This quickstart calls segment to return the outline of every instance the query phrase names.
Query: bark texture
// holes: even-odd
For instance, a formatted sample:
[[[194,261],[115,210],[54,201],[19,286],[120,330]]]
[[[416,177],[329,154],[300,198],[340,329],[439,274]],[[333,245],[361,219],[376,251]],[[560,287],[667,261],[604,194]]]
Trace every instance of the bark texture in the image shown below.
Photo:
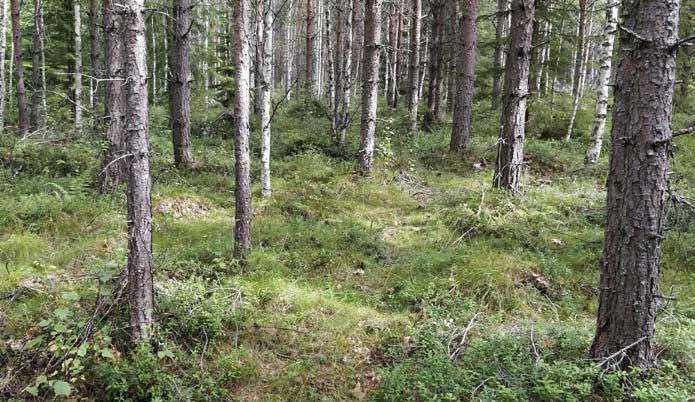
[[[251,247],[251,218],[252,214],[250,178],[249,130],[249,110],[250,104],[249,89],[250,55],[248,33],[249,12],[247,0],[234,0],[234,39],[236,47],[235,86],[237,95],[235,101],[234,113],[235,123],[235,213],[234,256],[244,263]]]
[[[75,112],[74,117],[75,129],[79,132],[82,128],[82,75],[83,71],[82,62],[82,46],[81,23],[81,8],[79,0],[74,0],[73,7],[74,27],[74,51],[75,55],[74,90],[74,100],[73,98]]]
[[[193,80],[190,63],[192,15],[192,7],[191,0],[173,0],[173,52],[171,82],[171,117],[174,158],[175,165],[180,168],[189,166],[192,161],[190,130],[191,129],[190,112],[191,84]]]
[[[391,107],[396,107],[398,94],[398,60],[400,56],[399,49],[401,30],[400,24],[401,16],[401,9],[400,2],[391,2],[390,5],[388,41],[389,41],[389,46],[388,50],[389,58],[389,65],[386,67],[389,68],[389,74],[391,78],[387,90],[387,104]]]
[[[272,192],[271,187],[270,155],[271,139],[271,111],[272,77],[271,78],[272,66],[273,34],[272,28],[273,24],[273,0],[263,0],[266,12],[263,19],[263,30],[262,63],[259,71],[260,75],[261,94],[260,103],[261,125],[261,181],[262,197],[269,198]]]
[[[479,8],[479,0],[465,0],[463,4],[463,12],[461,20],[461,43],[458,52],[456,75],[456,99],[454,103],[454,111],[450,147],[450,151],[463,152],[469,142],[472,128],[472,112],[475,77],[475,62],[477,38],[476,31],[476,24]]]
[[[32,102],[30,118],[30,127],[31,131],[36,131],[39,127],[40,114],[39,109],[41,98],[46,88],[42,84],[43,71],[41,58],[43,51],[44,36],[43,11],[42,0],[36,0],[34,4],[34,26],[32,56]]]
[[[92,77],[90,79],[90,109],[92,113],[92,124],[95,128],[98,121],[97,114],[99,107],[99,80],[104,75],[101,59],[101,48],[99,32],[99,15],[98,0],[89,0],[89,20],[90,42],[90,64]]]
[[[363,174],[370,174],[372,169],[376,126],[379,72],[380,60],[379,56],[381,43],[381,16],[382,0],[366,0],[365,8],[364,37],[364,80],[362,92],[362,109],[359,160],[360,169]]]
[[[123,157],[126,153],[125,134],[125,93],[123,84],[125,77],[125,56],[122,38],[123,32],[123,16],[120,11],[123,4],[122,0],[103,0],[103,12],[105,47],[106,72],[107,78],[106,84],[105,110],[106,136],[107,147],[103,157],[102,168],[98,181],[99,190],[103,193],[113,192],[118,188],[119,184],[127,178],[127,169]]]
[[[527,105],[530,49],[532,38],[532,28],[535,10],[534,3],[523,0],[513,0],[511,6],[511,39],[506,68],[500,139],[498,146],[497,158],[493,180],[493,186],[506,189],[513,192],[518,192],[522,183],[523,173],[523,161],[524,153],[523,149],[525,133],[525,117]]]
[[[422,9],[422,0],[412,0],[412,11],[410,25],[410,45],[408,81],[409,92],[408,93],[408,104],[410,128],[412,134],[417,133],[418,125],[419,86],[420,82],[419,78],[420,66],[421,17]]]
[[[655,319],[660,297],[659,276],[664,217],[664,199],[666,191],[672,133],[670,128],[675,77],[676,55],[672,48],[677,42],[679,7],[679,0],[627,0],[622,2],[622,23],[626,33],[620,35],[619,60],[616,71],[615,100],[613,114],[612,143],[607,190],[607,214],[596,334],[591,349],[593,358],[613,357],[609,365],[621,367],[650,367],[654,362],[653,340]]]
[[[11,10],[13,38],[13,58],[16,77],[18,114],[18,134],[23,137],[27,135],[29,123],[29,117],[27,113],[26,96],[26,90],[24,78],[24,72],[22,50],[21,45],[22,41],[21,37],[20,16],[19,0],[11,0]]]
[[[310,99],[316,95],[316,86],[314,80],[314,60],[315,42],[314,21],[315,17],[314,8],[314,0],[307,0],[306,32],[306,54],[305,77],[305,83],[307,95]]]
[[[5,60],[6,54],[6,36],[8,8],[9,0],[2,0],[0,6],[0,60]],[[4,116],[5,112],[7,88],[5,83],[6,81],[6,75],[5,64],[3,61],[0,65],[0,133],[4,132]]]
[[[125,85],[126,95],[126,120],[128,163],[129,168],[127,205],[128,209],[128,283],[129,318],[131,336],[135,341],[147,339],[151,336],[151,327],[154,321],[154,310],[152,272],[152,244],[151,185],[149,155],[148,98],[145,20],[144,0],[124,0],[124,36],[126,81]]]
[[[573,98],[573,105],[569,123],[566,135],[566,139],[569,140],[572,135],[575,121],[581,97],[581,78],[583,74],[584,56],[585,46],[584,46],[586,27],[587,0],[579,0],[579,14],[577,34],[576,50],[574,66],[572,94]]]
[[[447,17],[446,8],[446,2],[442,0],[433,0],[430,5],[431,17],[431,40],[430,44],[428,94],[427,100],[429,109],[435,121],[439,121],[443,118],[441,105],[442,99],[444,60],[445,32]]]
[[[510,0],[497,0],[496,22],[495,39],[494,64],[493,84],[492,95],[493,106],[497,107],[499,104],[499,100],[502,94],[503,86],[503,77],[506,54],[506,47],[507,41],[506,36],[509,29],[509,16]]]
[[[603,35],[603,41],[601,45],[600,63],[597,90],[597,99],[594,122],[591,135],[591,143],[587,151],[586,160],[586,164],[595,164],[599,158],[602,146],[608,111],[609,87],[609,82],[611,77],[614,40],[617,28],[618,8],[619,4],[617,0],[609,0],[606,9],[606,20]]]

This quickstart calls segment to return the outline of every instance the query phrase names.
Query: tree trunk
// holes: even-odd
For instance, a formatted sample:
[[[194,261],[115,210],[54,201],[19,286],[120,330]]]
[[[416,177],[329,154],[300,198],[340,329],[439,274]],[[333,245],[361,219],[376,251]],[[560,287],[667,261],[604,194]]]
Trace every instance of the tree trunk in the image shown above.
[[[235,126],[235,196],[236,200],[235,213],[234,255],[244,263],[251,248],[251,219],[252,215],[251,198],[249,140],[249,109],[250,105],[249,92],[249,83],[250,61],[248,34],[249,12],[246,0],[234,0],[234,38],[236,46],[235,80],[237,93],[234,110]]]
[[[450,150],[461,153],[464,151],[470,139],[472,128],[472,113],[475,77],[475,62],[477,38],[476,31],[476,24],[479,8],[479,0],[464,0],[463,15],[461,19],[461,38],[462,42],[459,48],[456,73],[456,96],[450,145]]]
[[[556,52],[556,58],[554,64],[554,71],[551,87],[551,105],[555,105],[555,98],[556,88],[558,83],[557,74],[558,69],[559,71],[563,44],[563,40],[565,28],[565,21],[567,4],[567,0],[563,0],[560,23],[558,34],[558,44]]]
[[[593,357],[599,359],[610,357],[609,365],[623,368],[632,367],[648,368],[654,364],[653,338],[656,313],[660,298],[659,277],[664,218],[664,199],[667,186],[670,153],[672,101],[675,81],[676,52],[672,50],[678,39],[679,0],[628,0],[622,2],[622,25],[629,34],[620,35],[619,62],[617,66],[609,174],[607,182],[607,212],[596,335],[590,350]]]
[[[314,44],[315,40],[314,25],[314,0],[307,0],[306,32],[306,54],[305,77],[306,81],[305,83],[307,95],[309,99],[316,95],[316,90],[314,80]]]
[[[150,19],[150,32],[152,52],[151,54],[152,66],[152,76],[151,80],[152,86],[152,107],[156,109],[158,94],[159,96],[158,87],[158,80],[157,73],[158,69],[157,56],[157,45],[155,24],[156,18],[156,14],[152,12]],[[169,30],[167,25],[164,30],[163,36],[166,37],[169,35]],[[168,77],[164,77],[164,82],[168,84]],[[165,58],[169,57],[169,53],[165,53]]]
[[[509,29],[508,24],[509,19],[508,16],[511,0],[497,0],[495,40],[494,62],[493,81],[492,97],[493,107],[496,109],[499,105],[499,100],[501,97],[503,88],[503,75],[506,56],[507,40],[506,36]]]
[[[255,97],[254,108],[254,114],[259,115],[261,111],[262,93],[261,74],[260,70],[263,63],[263,49],[264,19],[264,0],[255,0],[255,14],[254,23],[256,31],[255,37],[254,56],[254,62],[252,68],[254,88],[253,92]]]
[[[273,21],[273,0],[264,0],[265,13],[263,21],[263,49],[262,65],[260,69],[261,99],[261,127],[262,131],[261,140],[262,145],[261,160],[261,182],[262,196],[268,199],[271,195],[270,149],[271,145],[271,109],[272,79],[271,75],[272,69],[273,31],[272,32]]]
[[[39,127],[39,107],[42,94],[45,92],[45,87],[42,87],[42,68],[41,57],[43,50],[44,35],[43,16],[43,11],[42,0],[35,0],[34,9],[34,29],[32,55],[32,102],[30,118],[30,131],[36,131]]]
[[[74,42],[75,62],[74,85],[74,99],[75,113],[74,117],[75,129],[79,132],[82,128],[82,48],[81,23],[81,17],[80,0],[74,0],[73,7],[74,5]]]
[[[0,60],[3,60],[0,63],[0,134],[4,132],[4,120],[6,101],[6,86],[5,81],[6,77],[5,68],[6,44],[7,46],[6,37],[7,18],[8,10],[8,0],[2,0],[2,4],[0,6],[0,28]]]
[[[501,188],[514,192],[518,192],[522,184],[523,172],[523,161],[524,153],[523,149],[525,132],[525,118],[528,94],[528,84],[530,51],[532,36],[532,28],[535,10],[534,3],[523,0],[512,0],[511,9],[511,38],[506,67],[500,139],[498,146],[497,158],[493,180],[493,186]]]
[[[609,0],[606,10],[606,20],[603,35],[603,42],[601,46],[600,64],[598,81],[597,98],[594,123],[591,135],[591,143],[586,155],[586,164],[594,164],[597,162],[600,155],[607,118],[609,93],[609,83],[611,76],[611,72],[613,51],[615,34],[617,30],[618,8],[619,4],[617,0]]]
[[[129,320],[131,337],[136,341],[148,339],[151,335],[151,327],[154,321],[154,310],[152,272],[152,249],[151,182],[149,160],[148,100],[145,18],[144,0],[125,0],[124,19],[124,34],[126,90],[126,124],[127,136],[126,143],[129,169],[127,206],[128,206],[128,281]]]
[[[97,111],[99,108],[99,81],[103,75],[103,68],[101,64],[100,53],[99,22],[98,0],[89,0],[89,7],[90,33],[90,64],[92,77],[90,79],[90,110],[92,114],[91,120],[94,129],[98,122],[98,115]]]
[[[579,0],[579,9],[578,30],[576,48],[576,53],[574,69],[572,94],[573,98],[573,103],[572,110],[566,136],[566,141],[571,138],[574,125],[581,97],[581,92],[580,87],[581,83],[582,69],[584,58],[584,45],[586,26],[587,0]]]
[[[411,30],[410,37],[410,48],[409,71],[408,75],[409,95],[408,101],[410,129],[412,134],[416,134],[418,129],[419,80],[420,58],[421,22],[422,0],[412,0],[412,12],[410,26]]]
[[[372,169],[374,148],[377,111],[380,51],[381,41],[381,16],[382,0],[366,0],[365,9],[364,34],[364,80],[362,92],[362,107],[359,163],[362,174],[370,174]]]
[[[292,78],[293,64],[292,39],[293,17],[293,0],[288,0],[288,4],[287,19],[285,23],[285,71],[284,69],[285,77],[284,79],[285,83],[285,94],[287,102],[291,101],[292,95]]]
[[[24,71],[21,44],[20,12],[19,5],[19,0],[11,0],[12,26],[13,32],[14,63],[17,82],[18,127],[18,134],[23,137],[27,135],[28,131],[28,119],[26,101],[26,91],[24,79]]]
[[[389,55],[389,61],[390,77],[389,85],[387,89],[387,103],[390,107],[395,108],[397,103],[398,79],[398,71],[397,69],[399,56],[399,49],[401,30],[400,21],[401,7],[400,3],[392,2],[390,5],[390,13],[389,34],[389,47],[388,51]]]
[[[173,140],[174,162],[177,168],[188,167],[192,161],[190,130],[190,105],[192,78],[190,58],[192,15],[192,7],[191,0],[173,0],[173,51],[171,85],[172,114],[171,119]]]
[[[105,109],[106,134],[107,148],[104,153],[101,172],[99,178],[99,188],[102,193],[107,193],[115,191],[121,182],[125,180],[127,175],[127,170],[124,158],[126,147],[125,140],[126,136],[125,129],[125,94],[124,90],[125,68],[125,57],[122,37],[123,33],[122,0],[103,0],[103,16],[105,47],[106,85]]]
[[[343,44],[343,64],[341,69],[342,75],[341,81],[343,85],[340,91],[340,96],[337,101],[341,103],[341,109],[339,118],[338,145],[341,149],[345,146],[345,140],[351,121],[351,89],[353,85],[352,75],[353,43],[353,18],[354,14],[347,9],[345,9],[343,17],[345,22],[343,33],[345,36],[345,40]],[[348,3],[349,0],[346,0],[346,7]]]
[[[430,7],[432,16],[431,19],[431,35],[429,61],[429,71],[428,94],[427,100],[429,109],[435,122],[439,122],[443,118],[441,110],[443,79],[444,49],[444,41],[446,22],[446,4],[441,0],[433,0]]]

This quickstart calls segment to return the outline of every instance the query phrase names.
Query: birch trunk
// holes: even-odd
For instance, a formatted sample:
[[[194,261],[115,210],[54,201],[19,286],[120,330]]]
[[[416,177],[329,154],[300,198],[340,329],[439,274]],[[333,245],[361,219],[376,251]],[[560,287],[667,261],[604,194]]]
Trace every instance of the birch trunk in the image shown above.
[[[420,56],[421,22],[422,0],[412,0],[412,10],[411,21],[409,70],[408,77],[409,93],[408,104],[410,128],[411,134],[416,134],[418,129],[419,82]]]
[[[0,6],[0,70],[0,135],[4,132],[5,111],[6,99],[6,77],[5,62],[7,42],[6,41],[7,36],[6,33],[8,9],[9,0],[2,0],[2,4]]]
[[[103,68],[101,64],[100,53],[99,22],[98,0],[90,0],[89,3],[90,57],[91,76],[90,81],[90,91],[89,95],[92,127],[95,128],[98,121],[99,97],[98,95],[99,87],[99,81],[103,75]]]
[[[362,108],[359,162],[361,173],[368,175],[372,171],[377,111],[380,51],[381,41],[381,14],[382,0],[366,0],[365,9],[364,34],[364,82],[362,92]]]
[[[599,303],[595,337],[590,350],[592,357],[598,360],[609,358],[608,367],[633,368],[651,368],[656,360],[653,339],[657,310],[662,301],[659,285],[661,250],[665,220],[664,209],[668,180],[672,133],[671,129],[672,103],[675,82],[676,54],[673,50],[678,41],[679,0],[628,0],[622,2],[621,24],[628,34],[620,34],[618,63],[616,69],[611,151],[607,184],[607,215],[601,273]]]
[[[528,82],[533,19],[535,10],[534,3],[523,0],[512,0],[511,9],[511,22],[509,55],[506,66],[503,107],[502,111],[501,132],[493,181],[493,186],[515,192],[520,190],[524,171],[523,167],[525,127],[525,118],[528,94]]]
[[[599,158],[602,146],[608,111],[609,87],[609,82],[611,77],[612,65],[612,59],[615,35],[617,30],[618,10],[619,4],[617,0],[609,0],[606,10],[606,19],[601,47],[600,62],[597,92],[597,99],[594,123],[591,135],[591,142],[586,155],[586,164],[595,164]]]
[[[461,19],[461,42],[458,52],[458,57],[456,73],[456,96],[450,145],[450,150],[455,152],[462,153],[469,143],[472,129],[472,113],[475,77],[475,62],[477,38],[476,31],[476,24],[479,8],[479,0],[464,0],[463,15]]]
[[[29,117],[27,113],[26,98],[26,89],[24,79],[24,72],[21,42],[20,11],[19,0],[11,0],[12,27],[13,31],[13,53],[14,67],[17,80],[16,84],[17,88],[18,124],[18,133],[20,137],[25,137],[28,133]]]
[[[154,308],[152,270],[152,244],[151,183],[149,159],[148,99],[145,18],[145,0],[124,0],[124,24],[123,39],[125,51],[126,101],[126,127],[127,135],[126,144],[128,156],[128,193],[127,197],[128,215],[128,286],[129,320],[131,337],[136,341],[148,339],[151,335],[151,328],[154,321]]]
[[[249,14],[247,0],[234,0],[234,39],[236,47],[235,86],[236,92],[234,112],[235,124],[235,216],[234,251],[235,257],[241,260],[244,265],[251,246],[251,220],[252,214],[250,176],[249,131],[249,113],[250,101],[249,96],[250,90],[249,86],[250,60],[248,36]]]
[[[263,50],[262,64],[260,71],[261,97],[260,105],[262,134],[261,137],[262,148],[261,155],[261,186],[263,198],[269,198],[272,192],[271,187],[270,155],[271,139],[271,112],[272,76],[271,78],[272,64],[273,36],[272,37],[273,15],[272,9],[273,5],[273,0],[264,0],[265,14],[263,20],[263,41],[262,52]]]
[[[338,138],[338,146],[342,148],[345,144],[345,140],[351,121],[351,89],[353,85],[352,76],[353,40],[353,18],[354,14],[348,10],[345,10],[343,18],[346,23],[343,32],[345,39],[343,46],[344,59],[343,60],[343,65],[341,69],[342,75],[342,82],[343,84],[339,99],[341,104],[339,131]]]
[[[285,23],[285,68],[284,72],[285,94],[287,102],[290,102],[292,98],[292,77],[293,65],[292,32],[293,22],[292,24],[293,10],[293,0],[288,0],[287,20]]]
[[[314,80],[314,44],[315,40],[314,25],[314,0],[307,0],[306,32],[306,48],[305,77],[306,81],[305,83],[307,95],[309,99],[316,96],[316,88]]]
[[[74,103],[75,111],[74,118],[75,128],[78,132],[82,130],[82,52],[81,19],[81,15],[80,0],[74,0],[73,4],[74,20],[74,45],[75,59],[74,88]]]

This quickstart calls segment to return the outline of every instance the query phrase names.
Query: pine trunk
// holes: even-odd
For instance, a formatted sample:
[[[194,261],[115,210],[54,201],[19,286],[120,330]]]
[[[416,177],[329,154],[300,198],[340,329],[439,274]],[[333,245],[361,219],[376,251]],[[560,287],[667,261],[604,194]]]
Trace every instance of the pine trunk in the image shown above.
[[[126,147],[125,141],[126,137],[125,128],[125,93],[124,89],[125,71],[125,56],[122,38],[124,28],[121,10],[123,4],[121,0],[103,0],[103,16],[105,47],[106,85],[105,108],[106,137],[107,147],[103,156],[102,167],[99,179],[99,188],[102,193],[107,193],[115,191],[121,182],[127,178],[127,169],[124,158]]]
[[[609,83],[611,76],[613,51],[615,34],[617,30],[618,8],[619,4],[617,0],[609,0],[606,10],[606,20],[603,35],[603,42],[601,46],[600,62],[597,93],[597,99],[594,123],[591,135],[591,143],[586,156],[586,164],[594,164],[598,161],[602,146],[608,111],[609,87]]]
[[[151,204],[151,181],[149,159],[148,99],[145,18],[145,0],[125,0],[124,19],[124,34],[126,90],[126,129],[127,133],[126,146],[128,155],[128,194],[127,198],[128,220],[128,282],[129,320],[131,337],[136,341],[148,339],[151,335],[151,328],[154,321],[154,309],[152,271],[152,227]]]
[[[459,47],[456,74],[456,96],[450,145],[450,150],[460,153],[464,151],[469,142],[472,129],[472,114],[475,78],[475,62],[477,38],[476,31],[476,24],[479,8],[479,0],[465,0],[463,6],[463,14],[461,20],[461,43]]]
[[[307,0],[306,32],[306,56],[305,75],[306,83],[305,81],[307,99],[309,99],[315,96],[316,92],[314,80],[314,44],[315,40],[314,25],[314,0]]]
[[[249,91],[250,56],[248,35],[249,13],[247,0],[234,0],[234,39],[236,47],[235,84],[236,93],[234,110],[235,126],[235,212],[234,255],[244,263],[251,249],[251,219],[252,215],[251,198],[249,138],[249,110],[250,106]]]
[[[3,60],[0,63],[0,134],[4,133],[4,129],[6,98],[6,86],[5,82],[6,78],[5,66],[6,48],[7,46],[6,37],[7,17],[9,0],[2,0],[0,7],[0,60]]]
[[[495,108],[499,105],[499,99],[501,98],[503,87],[503,77],[507,46],[507,33],[509,29],[508,24],[509,19],[508,16],[510,4],[510,0],[497,0],[496,23],[495,40],[494,63],[492,101]]]
[[[191,86],[193,80],[190,63],[191,34],[192,18],[192,7],[191,0],[173,0],[173,50],[171,84],[172,95],[171,118],[173,140],[174,162],[177,168],[188,167],[192,161],[190,130],[191,126],[190,115]]]
[[[399,56],[400,33],[401,35],[400,18],[401,8],[400,3],[392,2],[390,5],[390,13],[389,34],[389,47],[388,51],[389,55],[389,60],[390,78],[389,85],[387,89],[387,104],[391,107],[395,108],[397,104],[398,78],[398,71],[397,69]]]
[[[523,149],[525,133],[525,118],[528,94],[528,83],[532,29],[535,9],[534,3],[523,0],[512,0],[511,9],[511,20],[509,56],[506,62],[506,67],[500,139],[498,146],[497,158],[493,180],[493,186],[516,192],[520,191],[524,170],[524,153]]]
[[[676,55],[672,48],[678,43],[679,0],[628,0],[622,2],[622,25],[628,34],[620,34],[619,61],[616,70],[615,98],[613,113],[612,143],[607,184],[607,212],[596,335],[590,350],[593,358],[600,359],[611,358],[606,362],[609,366],[625,368],[630,367],[648,368],[654,365],[653,335],[657,310],[660,301],[659,278],[664,219],[664,201],[667,188],[672,131],[670,127],[675,79]]]
[[[373,161],[377,112],[378,89],[381,39],[381,16],[382,0],[366,0],[365,9],[364,34],[364,80],[362,92],[362,107],[359,163],[361,172],[367,175],[371,173]]]
[[[573,78],[572,96],[573,98],[572,110],[566,136],[566,141],[571,138],[581,97],[581,92],[580,88],[581,84],[581,78],[583,71],[584,52],[585,48],[584,44],[586,28],[587,0],[579,0],[579,13],[575,59]]]

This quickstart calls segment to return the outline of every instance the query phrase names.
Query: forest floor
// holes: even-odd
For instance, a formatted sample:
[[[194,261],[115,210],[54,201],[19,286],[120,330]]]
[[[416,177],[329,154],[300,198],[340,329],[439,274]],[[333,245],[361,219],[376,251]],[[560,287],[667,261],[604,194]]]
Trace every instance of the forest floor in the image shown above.
[[[70,396],[92,400],[558,400],[602,400],[687,401],[695,392],[695,210],[680,202],[668,202],[668,232],[663,244],[662,292],[668,297],[659,313],[656,344],[661,366],[649,374],[612,372],[587,357],[597,307],[598,277],[603,234],[606,156],[595,167],[583,168],[585,138],[568,141],[539,139],[539,123],[531,122],[527,149],[528,175],[523,194],[513,195],[490,188],[495,158],[496,115],[482,106],[475,111],[477,131],[470,149],[463,157],[447,152],[447,126],[407,138],[402,112],[380,115],[375,173],[367,179],[355,174],[353,158],[337,156],[327,137],[327,123],[318,110],[295,105],[280,111],[273,126],[273,198],[261,201],[259,186],[254,185],[253,251],[244,270],[231,257],[234,209],[232,144],[228,127],[208,126],[209,136],[194,138],[195,166],[180,172],[173,167],[168,132],[153,122],[152,149],[155,278],[157,333],[151,345],[128,349],[123,303],[114,306],[126,257],[125,202],[123,193],[97,196],[91,188],[99,163],[99,143],[94,137],[55,141],[4,142],[1,149],[0,238],[0,398],[20,400]],[[695,138],[678,139],[670,190],[691,200],[695,197]],[[258,184],[258,134],[254,125],[252,182]],[[546,114],[537,121],[554,119]]]

